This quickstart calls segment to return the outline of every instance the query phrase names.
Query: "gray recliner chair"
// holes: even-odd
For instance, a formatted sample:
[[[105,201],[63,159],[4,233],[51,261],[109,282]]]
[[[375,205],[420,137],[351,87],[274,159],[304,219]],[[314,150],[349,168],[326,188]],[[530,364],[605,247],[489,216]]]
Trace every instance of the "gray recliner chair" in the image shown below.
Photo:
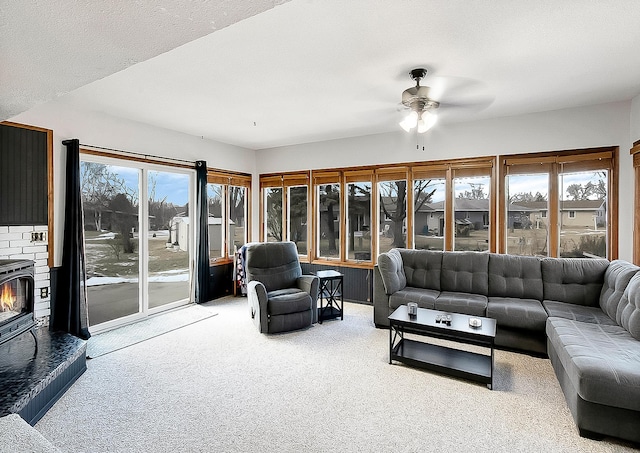
[[[246,249],[245,270],[247,285],[247,294],[251,315],[256,325],[261,333],[274,333],[300,329],[309,326],[317,321],[317,303],[319,280],[318,276],[308,275],[302,275],[302,270],[300,265],[296,245],[292,242],[273,242],[269,243],[252,243]]]

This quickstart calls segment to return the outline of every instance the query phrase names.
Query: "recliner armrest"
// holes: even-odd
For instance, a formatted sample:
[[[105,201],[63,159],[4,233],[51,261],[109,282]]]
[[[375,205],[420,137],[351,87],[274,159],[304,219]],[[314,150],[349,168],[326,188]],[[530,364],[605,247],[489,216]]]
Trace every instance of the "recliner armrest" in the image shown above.
[[[261,333],[265,333],[268,332],[268,323],[267,302],[268,300],[266,288],[262,283],[254,279],[247,284],[247,296],[252,318],[254,319],[254,323],[258,326]]]
[[[312,304],[312,323],[316,323],[318,314],[317,311],[317,303],[319,288],[319,277],[312,275],[303,275],[297,279],[297,287],[303,291],[307,292],[311,296]]]

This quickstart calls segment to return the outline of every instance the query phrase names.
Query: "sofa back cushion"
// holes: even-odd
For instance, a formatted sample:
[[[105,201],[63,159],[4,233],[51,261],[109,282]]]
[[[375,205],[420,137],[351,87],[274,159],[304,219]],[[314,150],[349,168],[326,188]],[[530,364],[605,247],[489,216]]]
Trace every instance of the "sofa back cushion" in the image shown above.
[[[543,284],[540,260],[535,257],[500,254],[490,254],[488,268],[488,286],[489,296],[496,297],[508,297],[513,298],[543,300]]]
[[[543,281],[544,299],[589,306],[598,306],[600,294],[603,287],[604,275],[610,262],[605,259],[565,258],[543,258],[541,264]]]
[[[383,253],[378,256],[378,266],[382,279],[386,294],[390,295],[402,289],[406,286],[406,278],[404,270],[402,257],[397,249],[391,249],[389,252]]]
[[[630,333],[636,340],[640,340],[640,273],[636,273],[631,279],[624,292],[618,305],[616,317],[616,321]]]
[[[441,291],[473,293],[487,296],[488,292],[488,270],[489,254],[481,252],[447,252],[443,254],[442,262],[441,285]]]
[[[406,277],[406,285],[410,287],[438,290],[438,292],[441,288],[441,272],[443,251],[416,250],[400,249],[399,251],[401,256]]]
[[[625,290],[630,280],[640,269],[640,267],[622,260],[614,260],[609,265],[605,273],[603,286],[600,295],[599,303],[600,307],[611,319],[616,320],[618,305]]]

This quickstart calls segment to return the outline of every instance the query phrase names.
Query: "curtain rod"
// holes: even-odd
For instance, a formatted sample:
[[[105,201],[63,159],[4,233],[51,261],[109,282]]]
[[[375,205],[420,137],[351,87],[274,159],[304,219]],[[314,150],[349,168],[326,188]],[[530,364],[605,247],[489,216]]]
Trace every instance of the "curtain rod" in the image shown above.
[[[113,148],[104,147],[87,144],[81,143],[80,142],[79,146],[87,147],[95,149],[115,152],[123,154],[136,156],[141,157],[145,159],[153,159],[171,161],[193,165],[197,162],[192,161],[174,158],[158,156],[153,155],[121,150]]]

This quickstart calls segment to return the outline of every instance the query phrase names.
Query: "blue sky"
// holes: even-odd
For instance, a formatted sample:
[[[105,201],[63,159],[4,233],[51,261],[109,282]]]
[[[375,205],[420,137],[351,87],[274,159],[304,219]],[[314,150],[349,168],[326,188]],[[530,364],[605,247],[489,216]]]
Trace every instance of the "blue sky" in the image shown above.
[[[189,192],[189,175],[185,174],[154,171],[148,171],[149,184],[148,193],[151,197],[151,189],[152,181],[155,181],[155,200],[161,200],[166,198],[166,202],[179,206],[183,206],[188,202]],[[117,173],[118,177],[124,180],[128,188],[138,193],[138,182],[140,170],[135,168],[125,167],[110,166],[110,171]]]

